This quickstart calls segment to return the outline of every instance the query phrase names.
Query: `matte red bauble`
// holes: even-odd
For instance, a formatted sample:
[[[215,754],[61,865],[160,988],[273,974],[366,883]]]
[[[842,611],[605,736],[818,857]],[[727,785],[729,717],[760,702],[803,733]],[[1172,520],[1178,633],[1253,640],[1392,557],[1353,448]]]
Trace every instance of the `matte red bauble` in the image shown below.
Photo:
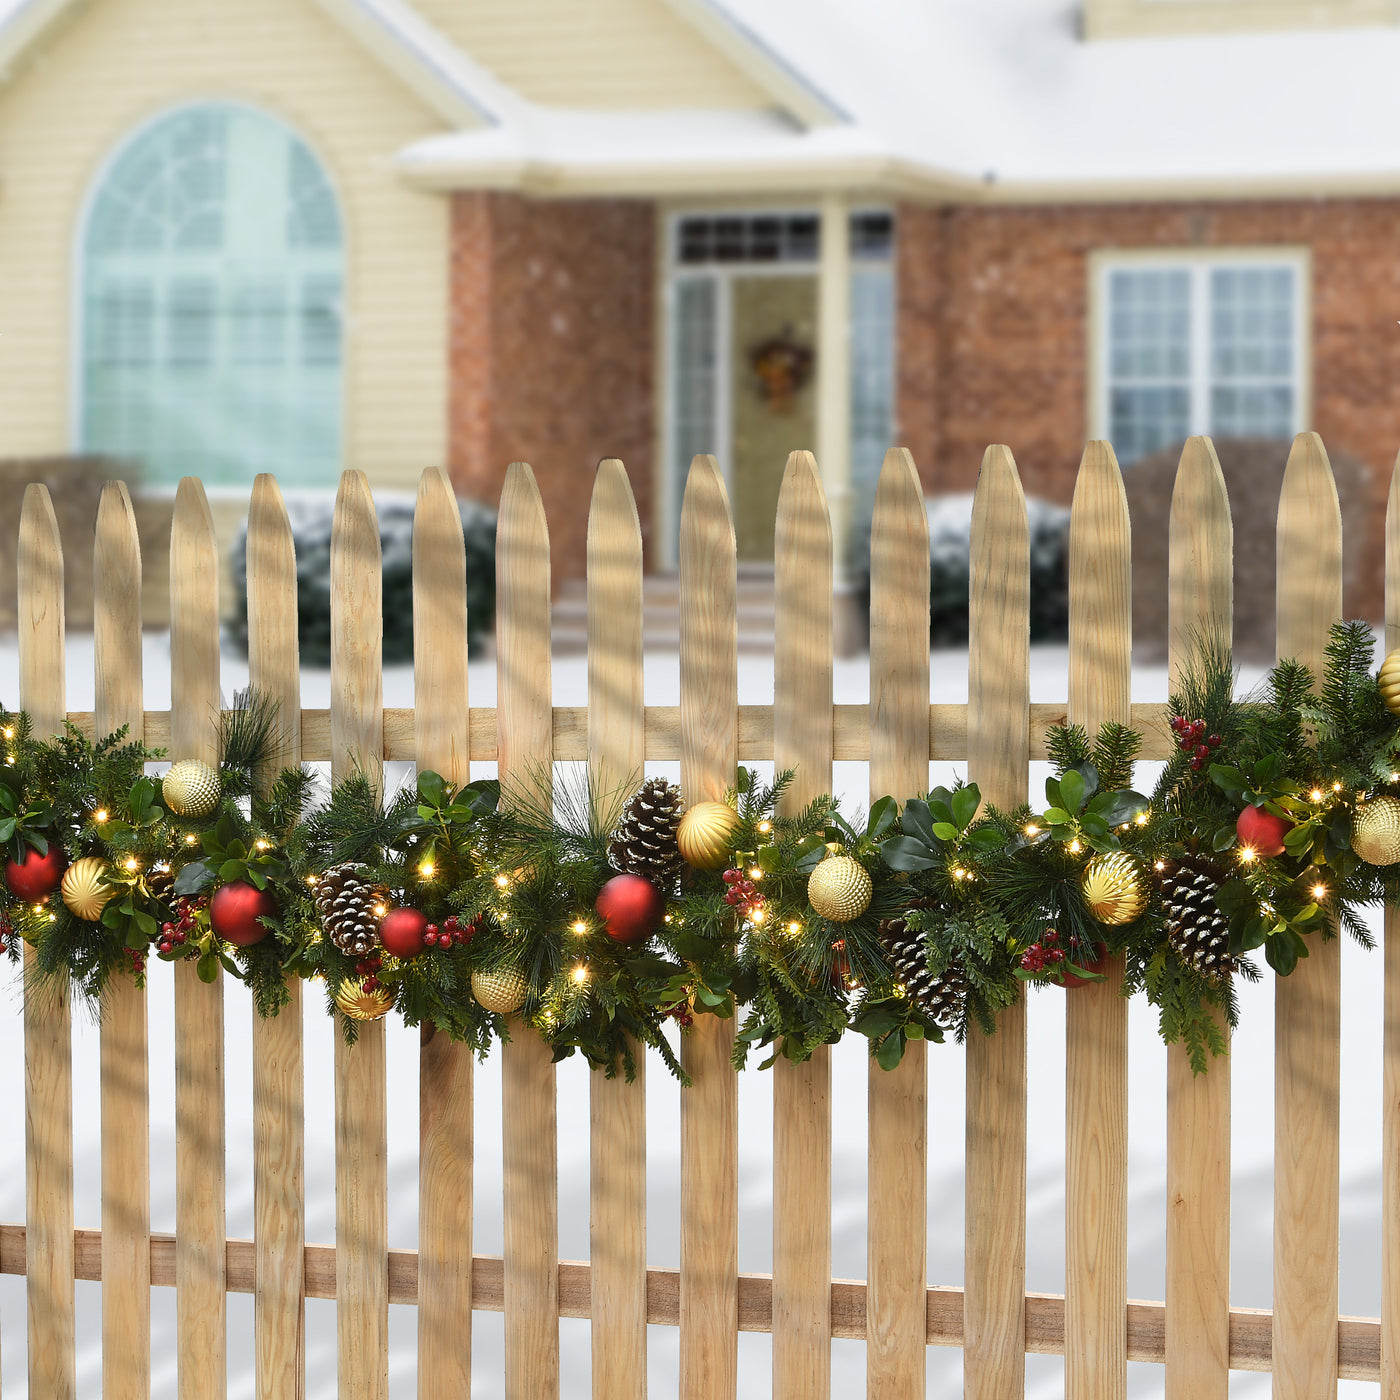
[[[389,909],[379,925],[379,937],[385,951],[398,959],[407,960],[417,956],[424,948],[424,936],[428,923],[427,917],[420,911],[410,907],[402,906]]]
[[[33,848],[27,848],[21,861],[7,860],[5,866],[5,883],[11,893],[22,900],[35,901],[45,898],[59,887],[68,862],[64,851],[55,844],[50,844],[47,854],[41,855]]]
[[[276,899],[270,890],[259,890],[248,881],[234,880],[216,890],[209,903],[210,922],[215,934],[238,946],[250,946],[267,937],[270,930],[258,920],[264,916],[273,916],[279,911]]]
[[[1093,957],[1089,959],[1081,959],[1077,964],[1086,971],[1101,977],[1105,972],[1108,962],[1108,951],[1106,943],[1096,942],[1092,948]],[[1063,976],[1063,986],[1068,989],[1092,985],[1096,978],[1084,978],[1072,973],[1066,972]]]
[[[660,924],[664,915],[665,897],[659,889],[644,877],[632,874],[620,874],[609,880],[600,890],[594,908],[604,920],[608,937],[624,945],[639,943],[652,935]]]
[[[1270,857],[1282,854],[1285,848],[1284,837],[1293,825],[1288,820],[1255,806],[1251,805],[1244,808],[1237,820],[1237,834],[1243,846],[1251,848],[1260,856]]]

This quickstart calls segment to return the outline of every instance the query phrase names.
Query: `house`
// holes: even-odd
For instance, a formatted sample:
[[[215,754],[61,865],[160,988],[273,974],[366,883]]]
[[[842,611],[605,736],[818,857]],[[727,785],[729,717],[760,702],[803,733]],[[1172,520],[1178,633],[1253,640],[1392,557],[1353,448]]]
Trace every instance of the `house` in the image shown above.
[[[1380,560],[1380,517],[1400,428],[1400,11],[1395,0],[996,0],[244,0],[8,0],[0,45],[0,457],[95,449],[140,458],[154,489],[198,473],[226,518],[241,512],[253,473],[273,469],[290,491],[327,491],[341,466],[364,468],[378,492],[410,491],[422,466],[447,462],[460,491],[492,500],[510,459],[533,462],[549,512],[557,578],[581,574],[593,462],[615,454],[629,465],[654,570],[673,568],[681,484],[693,452],[716,451],[728,475],[742,559],[771,559],[773,507],[787,449],[816,449],[839,531],[859,527],[885,447],[908,445],[930,490],[967,490],[988,441],[1010,443],[1029,491],[1066,501],[1084,438],[1109,436],[1124,464],[1189,433],[1286,437],[1307,426],[1371,466],[1376,528],[1361,546]]]

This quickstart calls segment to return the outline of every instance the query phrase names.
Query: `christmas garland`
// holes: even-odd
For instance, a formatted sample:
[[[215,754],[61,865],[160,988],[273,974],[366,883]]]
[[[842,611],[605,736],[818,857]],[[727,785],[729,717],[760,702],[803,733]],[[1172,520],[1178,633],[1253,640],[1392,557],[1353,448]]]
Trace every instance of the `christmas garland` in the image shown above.
[[[1141,736],[1123,725],[1052,730],[1045,806],[1004,812],[983,803],[975,783],[874,803],[863,823],[852,823],[830,796],[789,812],[787,773],[766,786],[742,769],[727,800],[683,807],[679,790],[659,777],[615,796],[570,787],[545,770],[504,792],[494,780],[455,787],[428,770],[385,804],[363,774],[338,784],[317,807],[312,773],[268,768],[278,742],[276,709],[245,695],[224,721],[217,768],[186,757],[157,779],[145,770],[164,756],[119,732],[93,743],[71,725],[55,740],[35,740],[25,715],[1,711],[0,840],[7,847],[0,929],[10,955],[31,944],[30,977],[64,979],[98,1004],[115,977],[144,977],[148,957],[192,963],[207,982],[224,972],[248,984],[261,1015],[277,1015],[292,977],[320,980],[347,1036],[387,1011],[486,1051],[518,1014],[564,1057],[577,1051],[606,1072],[633,1075],[637,1045],[652,1046],[683,1080],[666,1029],[702,1013],[741,1018],[734,1041],[737,1066],[759,1047],[798,1062],[851,1029],[866,1036],[881,1066],[897,1065],[908,1041],[989,1032],[1030,982],[1075,987],[1122,970],[1122,994],[1144,993],[1158,1010],[1163,1039],[1184,1044],[1198,1072],[1225,1044],[1237,977],[1258,978],[1253,951],[1281,977],[1340,927],[1370,947],[1359,905],[1400,900],[1400,651],[1373,676],[1367,623],[1334,627],[1320,679],[1294,660],[1278,664],[1255,699],[1236,700],[1229,658],[1205,645],[1170,701],[1174,753],[1149,796],[1131,787]]]

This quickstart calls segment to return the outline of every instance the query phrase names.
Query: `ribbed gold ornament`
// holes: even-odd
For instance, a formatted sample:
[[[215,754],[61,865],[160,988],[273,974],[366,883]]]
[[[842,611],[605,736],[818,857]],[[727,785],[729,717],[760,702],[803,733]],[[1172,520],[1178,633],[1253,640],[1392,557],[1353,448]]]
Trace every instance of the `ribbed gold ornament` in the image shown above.
[[[808,900],[815,912],[822,917],[835,922],[848,922],[862,915],[870,905],[873,889],[871,877],[859,862],[846,855],[833,855],[826,858],[814,869],[809,879],[807,892]]]
[[[1387,707],[1392,713],[1400,714],[1400,648],[1387,654],[1378,674],[1378,682],[1381,694]]]
[[[524,1003],[528,988],[527,978],[520,969],[506,968],[494,972],[474,971],[471,980],[472,993],[478,1002],[489,1011],[502,1015],[508,1015],[518,1010]]]
[[[343,984],[335,996],[336,1007],[348,1018],[359,1021],[373,1021],[382,1018],[393,1006],[393,996],[383,988],[366,989],[362,982],[350,981]]]
[[[162,781],[162,796],[168,809],[177,815],[198,820],[213,812],[219,801],[221,786],[219,773],[208,764],[196,759],[186,759],[173,764]]]
[[[733,849],[732,841],[740,820],[737,811],[723,802],[704,801],[691,806],[682,816],[676,831],[677,846],[684,860],[694,868],[710,871],[722,870],[728,866]]]
[[[1119,925],[1133,922],[1144,912],[1148,901],[1148,884],[1138,863],[1123,851],[1097,856],[1086,864],[1081,885],[1084,900],[1094,918],[1104,925]]]
[[[1400,862],[1400,800],[1386,796],[1379,796],[1359,805],[1355,812],[1351,842],[1353,852],[1365,862],[1378,866],[1386,866]]]
[[[78,918],[87,922],[99,922],[105,905],[117,894],[116,889],[102,881],[102,874],[108,868],[106,862],[95,856],[86,856],[72,863],[64,873],[61,885],[61,896],[66,907]]]

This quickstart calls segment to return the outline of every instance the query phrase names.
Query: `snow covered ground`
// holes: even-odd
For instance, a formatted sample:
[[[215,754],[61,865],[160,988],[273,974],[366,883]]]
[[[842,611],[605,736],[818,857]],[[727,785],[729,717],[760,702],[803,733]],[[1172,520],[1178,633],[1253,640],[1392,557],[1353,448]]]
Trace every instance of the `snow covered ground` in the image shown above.
[[[1347,944],[1344,954],[1341,1310],[1349,1314],[1377,1316],[1380,1297],[1381,959]],[[1242,989],[1243,1017],[1235,1042],[1233,1104],[1233,1300],[1239,1306],[1268,1307],[1271,1301],[1272,995],[1268,982]],[[1032,995],[1029,1020],[1028,1289],[1063,1291],[1064,1117],[1063,994],[1049,991]],[[1135,1002],[1131,1011],[1129,1296],[1160,1300],[1164,1294],[1165,1058],[1149,1009]],[[930,1048],[929,1277],[936,1284],[962,1283],[964,1064],[958,1046]],[[865,1050],[854,1038],[834,1055],[833,1259],[837,1277],[865,1277]],[[771,1266],[771,1080],[751,1071],[740,1080],[740,1269],[766,1272]],[[332,1027],[310,998],[306,1024],[306,1150],[307,1238],[327,1243],[333,1236]],[[416,1243],[417,1035],[400,1027],[389,1030],[391,1246],[410,1249]],[[679,1255],[678,1089],[654,1063],[648,1077],[649,1259],[658,1266],[675,1266]],[[240,988],[228,988],[227,1020],[228,1234],[252,1235],[250,1007]],[[174,1229],[173,1022],[170,970],[156,966],[150,992],[153,1229]],[[588,1105],[586,1069],[572,1061],[559,1068],[560,1252],[567,1259],[588,1255]],[[0,1141],[0,1221],[23,1220],[22,1046],[19,979],[0,973],[0,1054],[8,1111]],[[500,1074],[495,1056],[477,1072],[475,1248],[483,1254],[501,1251]],[[99,1226],[98,1038],[95,1026],[80,1022],[75,1033],[76,1214],[80,1227]],[[5,1395],[25,1395],[24,1281],[0,1277],[0,1377]],[[335,1395],[334,1304],[313,1300],[307,1307],[308,1394],[316,1400]],[[100,1385],[100,1286],[79,1283],[79,1394],[96,1395]],[[251,1298],[229,1298],[230,1397],[253,1396]],[[154,1395],[175,1396],[174,1290],[153,1293]],[[475,1393],[487,1400],[502,1395],[500,1315],[474,1317]],[[391,1308],[391,1390],[396,1397],[413,1395],[415,1311]],[[578,1400],[589,1394],[588,1323],[562,1321],[564,1396]],[[770,1341],[747,1333],[740,1340],[740,1395],[747,1400],[770,1395]],[[1032,659],[1032,698],[1057,702],[1068,693],[1065,649],[1037,648]],[[651,1328],[651,1388],[658,1397],[676,1393],[677,1332]],[[833,1344],[833,1396],[864,1393],[864,1345],[839,1340]],[[168,706],[169,640],[154,634],[144,642],[147,708]],[[69,643],[69,706],[92,708],[92,639],[76,636]],[[938,651],[933,658],[933,699],[966,699],[966,654]],[[647,703],[677,703],[679,662],[673,652],[647,658]],[[929,1396],[961,1394],[961,1353],[936,1348],[929,1353]],[[1028,1396],[1048,1400],[1064,1392],[1060,1358],[1028,1356]],[[555,704],[584,703],[586,660],[569,658],[554,662]],[[772,700],[771,661],[743,658],[739,698],[749,704]],[[836,700],[857,704],[868,698],[866,662],[837,663]],[[866,798],[863,765],[837,764],[837,789],[852,806]],[[1139,668],[1134,674],[1134,700],[1165,699],[1165,671]],[[412,704],[412,673],[402,668],[385,674],[386,705]],[[1161,1395],[1161,1368],[1138,1363],[1130,1367],[1133,1396]],[[494,703],[495,671],[488,661],[471,667],[472,702]],[[17,701],[13,642],[0,645],[0,697]],[[314,671],[303,676],[304,704],[326,706],[330,678]],[[1267,1396],[1269,1377],[1237,1373],[1231,1396]],[[225,692],[244,683],[245,669],[226,656]],[[1344,1400],[1375,1393],[1359,1382],[1341,1382]],[[952,776],[936,767],[933,782]]]

